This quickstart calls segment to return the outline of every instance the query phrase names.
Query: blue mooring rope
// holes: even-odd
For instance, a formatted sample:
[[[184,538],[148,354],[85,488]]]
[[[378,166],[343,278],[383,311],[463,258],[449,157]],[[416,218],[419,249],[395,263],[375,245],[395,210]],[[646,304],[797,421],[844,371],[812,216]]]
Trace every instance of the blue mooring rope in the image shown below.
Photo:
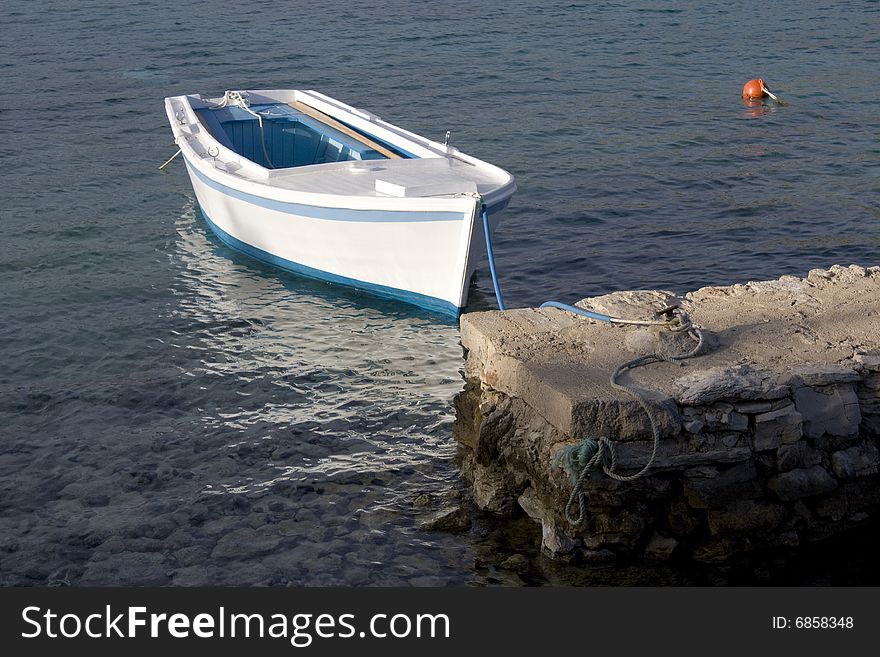
[[[495,261],[490,229],[487,206],[483,204],[481,210],[481,214],[485,238],[490,271],[493,285],[499,310],[506,310],[496,270]],[[603,321],[608,323],[612,323],[612,318],[607,315],[590,311],[571,305],[555,301],[548,301],[539,306],[542,308],[557,308],[582,316],[599,321]]]
[[[493,285],[499,310],[506,310],[501,290],[496,271],[489,223],[488,212],[486,204],[482,204],[481,213],[485,237],[488,258]]]
[[[555,301],[548,301],[540,305],[540,308],[557,308],[592,319],[609,323],[612,323],[612,318],[610,316],[590,311],[571,305]]]

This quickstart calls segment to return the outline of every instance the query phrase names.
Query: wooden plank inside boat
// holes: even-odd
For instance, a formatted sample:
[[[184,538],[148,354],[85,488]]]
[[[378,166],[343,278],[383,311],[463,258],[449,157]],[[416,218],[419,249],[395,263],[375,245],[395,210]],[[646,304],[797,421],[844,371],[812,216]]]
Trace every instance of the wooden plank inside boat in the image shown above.
[[[307,105],[299,101],[293,101],[289,106],[351,137],[375,150],[390,159],[401,159],[401,156],[386,148],[380,144],[360,133],[352,129],[326,114]]]

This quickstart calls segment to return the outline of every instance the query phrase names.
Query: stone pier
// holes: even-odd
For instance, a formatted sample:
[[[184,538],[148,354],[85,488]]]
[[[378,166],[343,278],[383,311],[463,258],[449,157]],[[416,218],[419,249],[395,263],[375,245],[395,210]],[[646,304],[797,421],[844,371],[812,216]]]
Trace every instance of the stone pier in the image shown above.
[[[701,289],[680,298],[681,306],[706,334],[706,353],[682,363],[660,362],[625,373],[623,381],[646,392],[662,434],[657,461],[645,476],[631,483],[616,482],[597,470],[584,485],[588,514],[579,526],[568,522],[563,511],[573,486],[570,476],[556,465],[558,451],[585,438],[606,437],[616,442],[619,472],[636,472],[650,456],[650,424],[636,400],[608,385],[610,373],[623,361],[662,349],[676,349],[662,329],[602,324],[555,309],[527,309],[466,314],[461,321],[462,343],[467,353],[465,389],[456,398],[455,436],[460,445],[462,469],[478,508],[505,518],[526,514],[542,525],[542,550],[558,559],[600,561],[633,558],[656,562],[676,558],[718,563],[739,552],[777,547],[794,547],[822,539],[876,518],[880,497],[878,438],[880,434],[880,267],[836,266],[806,276]],[[620,292],[582,300],[576,305],[617,316],[644,318],[670,301],[671,292]]]

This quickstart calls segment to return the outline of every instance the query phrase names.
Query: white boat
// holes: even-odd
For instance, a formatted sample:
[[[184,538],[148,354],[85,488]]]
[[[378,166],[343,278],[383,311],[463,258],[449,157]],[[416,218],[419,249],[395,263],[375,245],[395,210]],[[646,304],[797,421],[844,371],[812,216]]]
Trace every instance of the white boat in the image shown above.
[[[198,203],[210,227],[223,242],[253,257],[291,271],[407,302],[433,311],[457,316],[467,302],[469,282],[484,247],[483,208],[492,227],[516,189],[512,175],[500,168],[390,124],[376,116],[313,91],[295,90],[230,91],[220,98],[186,95],[165,98],[165,108],[175,138],[185,162]]]

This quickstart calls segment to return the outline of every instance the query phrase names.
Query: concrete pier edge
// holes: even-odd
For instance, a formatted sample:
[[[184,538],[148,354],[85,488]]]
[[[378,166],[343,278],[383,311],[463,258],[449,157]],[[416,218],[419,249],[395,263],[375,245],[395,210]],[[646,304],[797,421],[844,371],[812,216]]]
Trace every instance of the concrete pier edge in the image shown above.
[[[663,436],[656,463],[647,476],[630,483],[617,482],[597,471],[584,486],[588,511],[585,521],[577,526],[566,520],[563,510],[573,487],[569,475],[553,464],[560,449],[588,437],[608,437],[616,442],[621,472],[638,471],[650,452],[648,419],[635,400],[609,387],[609,373],[624,360],[660,349],[676,349],[669,334],[659,329],[601,324],[555,309],[524,309],[471,313],[461,318],[461,340],[466,352],[465,389],[456,397],[454,433],[460,449],[462,471],[479,509],[504,518],[526,514],[541,525],[543,552],[558,560],[613,561],[624,557],[656,562],[677,558],[720,563],[735,554],[763,548],[794,547],[828,537],[876,519],[880,502],[880,267],[837,266],[809,271],[807,276],[700,289],[680,297],[683,308],[707,334],[708,353],[681,364],[656,363],[626,374],[627,382],[647,392]],[[617,316],[648,317],[673,295],[667,291],[625,291],[581,300],[578,306]]]

